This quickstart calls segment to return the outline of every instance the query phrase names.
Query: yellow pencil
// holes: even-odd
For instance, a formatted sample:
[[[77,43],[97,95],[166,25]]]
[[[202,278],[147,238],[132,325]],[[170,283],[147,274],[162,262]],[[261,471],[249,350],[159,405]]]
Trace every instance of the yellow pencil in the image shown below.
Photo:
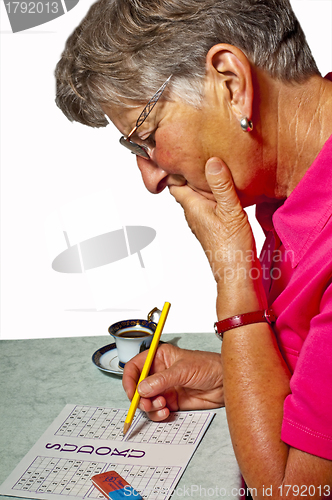
[[[148,376],[159,342],[162,331],[168,314],[171,303],[165,302],[149,349],[137,386]],[[135,393],[131,402],[130,406],[124,425],[123,434],[125,435],[129,429],[133,420],[135,413],[139,403],[140,397],[136,387]]]

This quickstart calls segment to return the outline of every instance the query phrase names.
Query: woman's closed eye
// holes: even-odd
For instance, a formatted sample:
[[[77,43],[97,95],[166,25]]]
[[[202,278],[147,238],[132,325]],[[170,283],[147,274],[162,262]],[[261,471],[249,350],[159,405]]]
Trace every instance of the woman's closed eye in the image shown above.
[[[141,135],[141,133],[138,137],[138,141],[137,142],[142,145],[146,144],[149,148],[154,148],[156,144],[155,139],[155,131],[150,132],[146,133],[145,133]]]

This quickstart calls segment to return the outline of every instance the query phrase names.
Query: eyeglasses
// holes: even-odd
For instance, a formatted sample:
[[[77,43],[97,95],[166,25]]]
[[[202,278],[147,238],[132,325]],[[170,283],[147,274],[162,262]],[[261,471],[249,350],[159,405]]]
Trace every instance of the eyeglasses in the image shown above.
[[[160,98],[165,88],[171,79],[172,75],[170,75],[160,88],[157,91],[144,108],[138,118],[134,127],[127,136],[122,136],[120,139],[120,143],[134,154],[138,156],[142,157],[146,159],[150,159],[150,156],[148,152],[148,148],[146,146],[140,145],[129,139],[132,138],[131,137],[141,125],[142,125],[149,115]],[[106,119],[109,121],[108,115],[105,115]]]

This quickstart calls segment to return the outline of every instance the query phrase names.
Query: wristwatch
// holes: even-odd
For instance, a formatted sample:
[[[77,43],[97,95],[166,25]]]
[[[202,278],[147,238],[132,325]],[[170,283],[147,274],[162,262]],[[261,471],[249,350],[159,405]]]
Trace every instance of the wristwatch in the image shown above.
[[[267,322],[269,325],[275,322],[277,318],[275,314],[271,308],[269,309],[263,310],[247,313],[236,315],[226,319],[216,322],[214,325],[215,333],[222,341],[224,332],[242,326],[262,322]]]

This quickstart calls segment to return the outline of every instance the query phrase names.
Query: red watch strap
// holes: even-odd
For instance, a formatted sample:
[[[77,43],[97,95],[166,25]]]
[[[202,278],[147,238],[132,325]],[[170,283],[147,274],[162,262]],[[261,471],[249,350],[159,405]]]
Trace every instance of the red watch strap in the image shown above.
[[[256,323],[261,322],[266,322],[270,324],[276,321],[276,316],[271,308],[270,309],[262,310],[238,315],[216,322],[214,326],[216,335],[223,340],[223,334],[228,330],[238,327],[242,326]]]

